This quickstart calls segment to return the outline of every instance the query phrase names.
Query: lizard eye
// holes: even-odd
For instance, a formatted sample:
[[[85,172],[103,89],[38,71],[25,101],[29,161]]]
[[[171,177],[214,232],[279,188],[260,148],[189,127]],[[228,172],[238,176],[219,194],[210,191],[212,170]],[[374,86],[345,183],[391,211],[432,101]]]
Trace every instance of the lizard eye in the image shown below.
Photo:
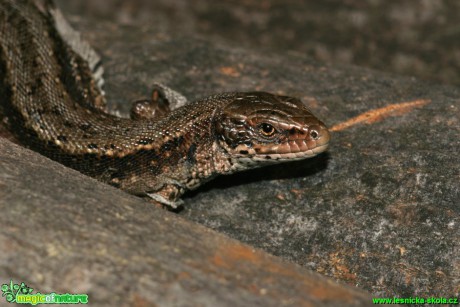
[[[262,123],[259,127],[260,132],[265,136],[273,136],[276,130],[275,129],[273,126],[267,123]]]

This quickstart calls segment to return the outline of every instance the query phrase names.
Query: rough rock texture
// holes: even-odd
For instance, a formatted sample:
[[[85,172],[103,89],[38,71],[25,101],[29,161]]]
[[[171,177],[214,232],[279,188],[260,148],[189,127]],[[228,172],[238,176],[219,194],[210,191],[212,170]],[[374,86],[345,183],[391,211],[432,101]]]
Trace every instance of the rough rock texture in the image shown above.
[[[85,11],[102,18],[109,18],[125,25],[142,26],[154,25],[158,29],[163,29],[178,35],[194,35],[198,33],[214,40],[226,39],[251,48],[268,48],[280,51],[293,50],[306,54],[318,60],[341,64],[355,64],[408,75],[460,85],[460,76],[458,72],[460,68],[460,32],[458,26],[458,12],[460,8],[460,2],[454,0],[440,1],[423,1],[417,0],[395,1],[380,0],[364,1],[359,0],[297,1],[275,0],[253,1],[242,0],[224,1],[198,0],[134,0],[130,1],[112,0],[110,1],[64,1],[67,8],[75,12]]]
[[[370,296],[353,288],[340,285],[296,265],[286,262],[209,230],[116,189],[95,181],[39,155],[0,138],[0,265],[0,285],[6,283],[12,278],[14,283],[24,283],[34,289],[34,293],[58,293],[87,294],[90,306],[260,306],[301,305],[332,306],[336,305],[361,306],[370,305]],[[5,306],[5,298],[1,297],[1,305]]]
[[[165,83],[192,99],[216,92],[236,90],[264,90],[301,97],[314,113],[335,129],[329,153],[311,160],[261,169],[218,179],[186,197],[184,209],[179,214],[247,243],[343,282],[366,289],[376,296],[404,297],[415,296],[458,296],[460,289],[460,159],[459,88],[443,86],[362,68],[339,65],[324,65],[296,52],[270,52],[260,48],[243,48],[239,42],[229,43],[194,36],[188,32],[178,35],[160,23],[167,18],[186,15],[188,6],[176,6],[181,13],[140,19],[144,22],[123,23],[110,17],[131,10],[143,16],[151,12],[140,5],[127,8],[113,9],[105,17],[83,10],[80,15],[71,15],[70,20],[100,52],[105,60],[107,92],[115,110],[126,112],[129,101],[147,95],[154,80]],[[233,12],[239,8],[233,3],[225,8]],[[186,27],[188,20],[175,20]],[[363,113],[363,116],[344,124]]]

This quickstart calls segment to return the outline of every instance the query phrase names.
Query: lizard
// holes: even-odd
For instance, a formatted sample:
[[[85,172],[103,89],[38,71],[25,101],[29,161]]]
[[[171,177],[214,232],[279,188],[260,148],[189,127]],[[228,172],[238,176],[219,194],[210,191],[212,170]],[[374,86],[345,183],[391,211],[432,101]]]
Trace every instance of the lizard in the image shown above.
[[[181,197],[186,191],[194,189],[217,176],[273,164],[309,158],[325,152],[330,140],[330,131],[298,98],[257,91],[249,92],[230,92],[212,95],[175,108],[171,103],[178,97],[162,87],[153,91],[151,99],[134,103],[130,118],[122,118],[107,113],[104,93],[101,88],[102,74],[99,56],[88,44],[80,39],[77,32],[70,27],[51,0],[0,0],[0,108],[7,126],[19,143],[82,173],[119,188],[131,194],[148,197],[153,201],[174,208],[181,204]]]

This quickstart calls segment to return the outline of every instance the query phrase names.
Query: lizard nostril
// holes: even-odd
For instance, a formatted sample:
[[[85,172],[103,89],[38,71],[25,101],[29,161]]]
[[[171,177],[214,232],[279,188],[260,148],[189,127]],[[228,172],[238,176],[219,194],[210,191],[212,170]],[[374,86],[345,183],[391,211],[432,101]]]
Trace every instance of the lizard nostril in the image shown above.
[[[315,140],[317,140],[319,137],[319,133],[315,130],[311,130],[310,133],[311,138]]]

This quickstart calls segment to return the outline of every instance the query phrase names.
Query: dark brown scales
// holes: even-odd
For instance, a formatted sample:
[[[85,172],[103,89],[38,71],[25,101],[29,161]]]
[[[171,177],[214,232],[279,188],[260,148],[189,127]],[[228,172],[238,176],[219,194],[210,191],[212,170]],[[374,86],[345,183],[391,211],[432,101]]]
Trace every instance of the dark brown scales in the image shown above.
[[[0,108],[11,131],[20,143],[81,172],[134,194],[147,195],[162,203],[174,206],[178,199],[187,189],[191,189],[216,176],[267,164],[259,161],[258,152],[262,153],[264,161],[286,160],[310,157],[326,149],[329,135],[325,126],[296,99],[259,92],[247,93],[227,93],[211,96],[177,109],[165,116],[163,110],[160,119],[151,118],[123,119],[104,113],[105,100],[94,79],[89,65],[68,43],[58,32],[53,12],[55,6],[44,0],[26,1],[0,0],[0,94],[2,98]],[[287,137],[289,131],[299,131],[295,135]],[[155,114],[149,110],[142,109],[143,114]]]

